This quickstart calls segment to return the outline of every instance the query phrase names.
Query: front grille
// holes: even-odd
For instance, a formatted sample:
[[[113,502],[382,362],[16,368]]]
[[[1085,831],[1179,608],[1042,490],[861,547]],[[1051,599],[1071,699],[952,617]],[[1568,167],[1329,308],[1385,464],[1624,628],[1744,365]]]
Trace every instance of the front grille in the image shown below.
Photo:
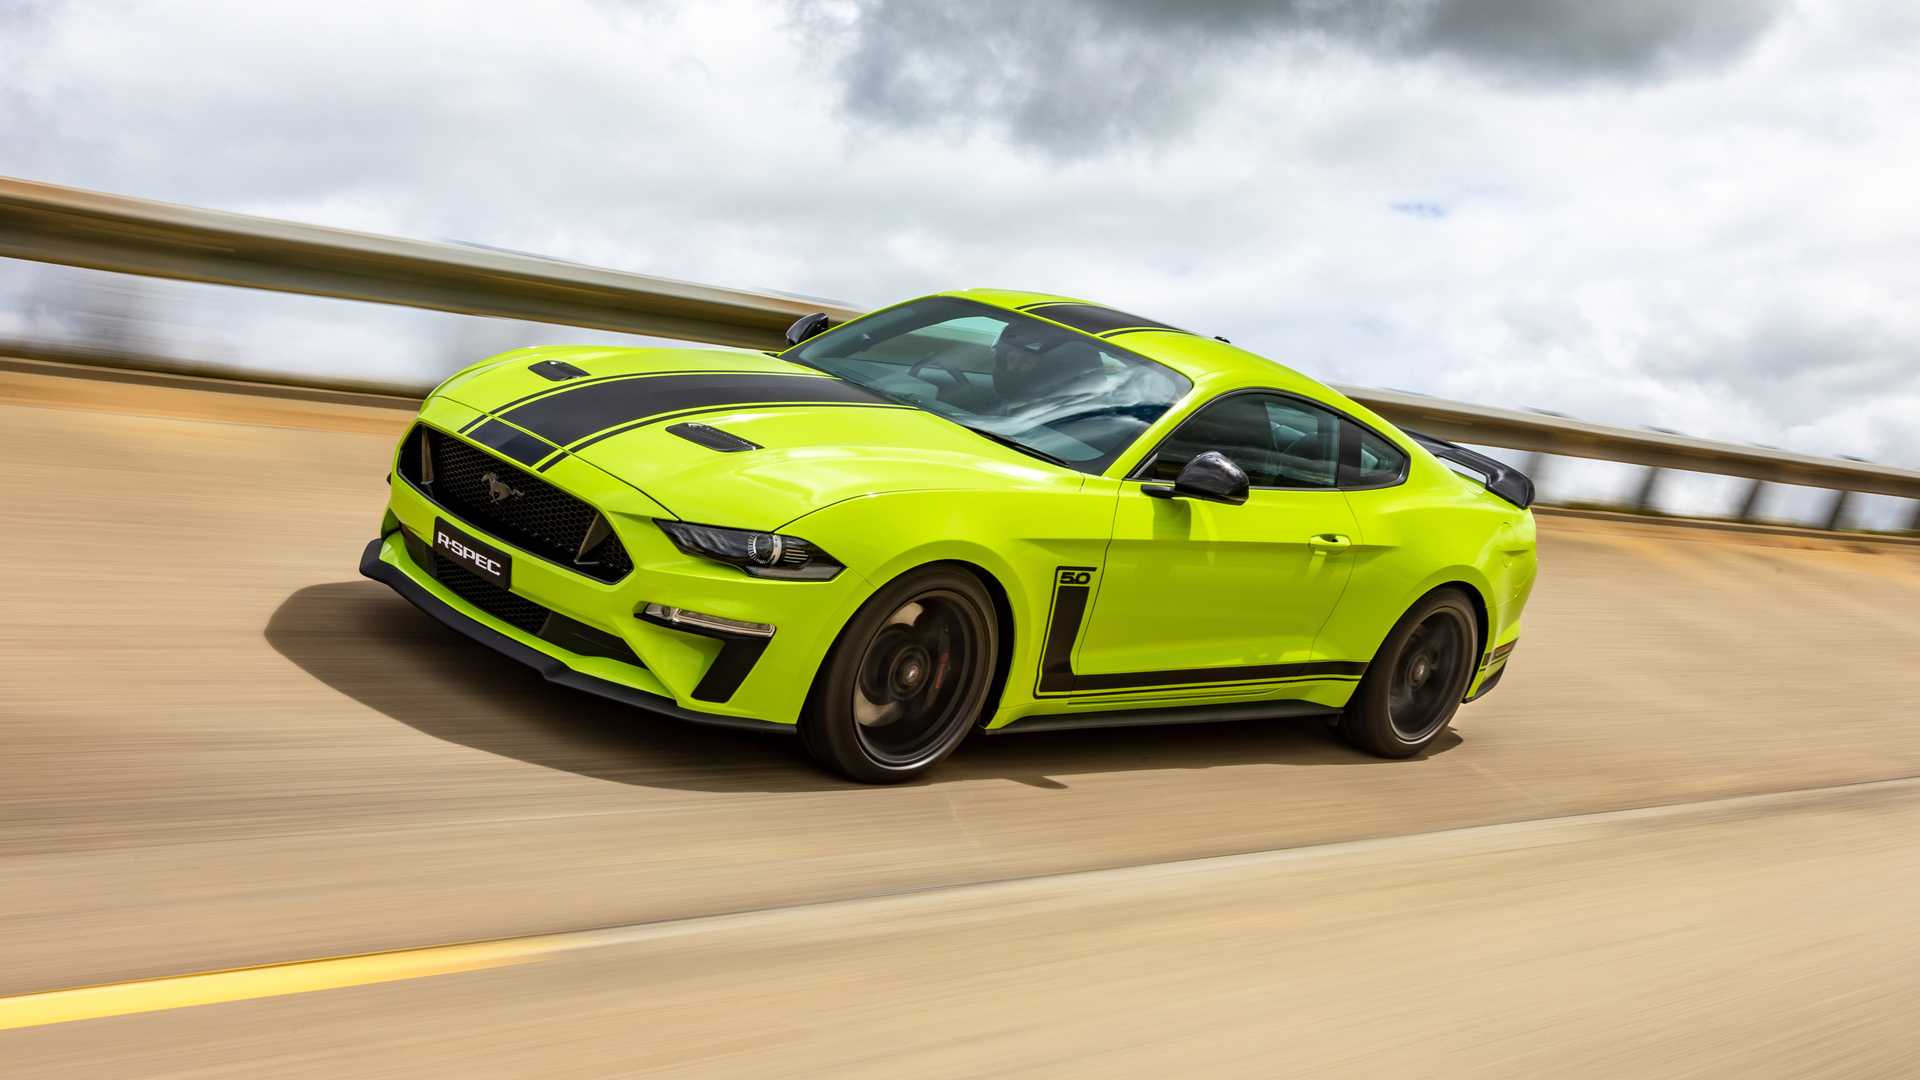
[[[437,504],[530,552],[603,582],[618,581],[633,569],[629,555],[596,508],[515,465],[432,428],[418,424],[409,435],[400,456],[400,474]]]

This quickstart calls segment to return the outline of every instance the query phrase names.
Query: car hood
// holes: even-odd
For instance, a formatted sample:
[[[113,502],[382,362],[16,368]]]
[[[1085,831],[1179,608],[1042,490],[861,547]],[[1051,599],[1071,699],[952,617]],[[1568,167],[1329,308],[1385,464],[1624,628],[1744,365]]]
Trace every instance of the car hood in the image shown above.
[[[615,349],[583,348],[522,349],[457,374],[436,393],[486,414],[464,432],[540,472],[566,455],[578,458],[630,484],[681,519],[715,525],[772,530],[823,506],[851,498],[893,491],[1001,488],[1081,483],[1081,476],[989,441],[939,416],[873,395],[858,386],[761,353],[700,349]]]

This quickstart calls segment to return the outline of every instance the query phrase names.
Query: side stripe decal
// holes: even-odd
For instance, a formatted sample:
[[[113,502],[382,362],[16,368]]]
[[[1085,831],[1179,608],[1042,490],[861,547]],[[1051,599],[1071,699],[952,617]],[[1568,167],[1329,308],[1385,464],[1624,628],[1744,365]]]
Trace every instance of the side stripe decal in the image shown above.
[[[1092,594],[1093,567],[1058,567],[1056,573],[1053,602],[1042,647],[1037,693],[1063,694],[1240,682],[1255,682],[1307,678],[1357,679],[1364,674],[1367,664],[1360,662],[1323,661],[1091,674],[1077,674],[1072,669],[1072,652]]]
[[[1506,660],[1513,651],[1517,644],[1517,640],[1491,650],[1481,666],[1481,670],[1486,670]]]
[[[1059,567],[1057,571],[1052,608],[1043,645],[1039,689],[1043,693],[1069,693],[1077,688],[1077,679],[1072,670],[1071,655],[1091,596],[1093,567]]]

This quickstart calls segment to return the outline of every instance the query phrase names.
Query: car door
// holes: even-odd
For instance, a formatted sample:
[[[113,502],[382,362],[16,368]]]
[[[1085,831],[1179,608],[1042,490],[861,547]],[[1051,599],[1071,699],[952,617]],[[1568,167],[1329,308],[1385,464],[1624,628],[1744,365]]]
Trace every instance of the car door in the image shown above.
[[[1354,517],[1338,485],[1341,419],[1325,409],[1280,393],[1242,392],[1225,395],[1194,414],[1120,488],[1112,537],[1072,667],[1081,690],[1140,686],[1197,687],[1310,675],[1316,635],[1338,603],[1351,575]],[[1225,454],[1246,472],[1253,487],[1244,505],[1147,496],[1141,482],[1170,482],[1191,457],[1211,449]]]

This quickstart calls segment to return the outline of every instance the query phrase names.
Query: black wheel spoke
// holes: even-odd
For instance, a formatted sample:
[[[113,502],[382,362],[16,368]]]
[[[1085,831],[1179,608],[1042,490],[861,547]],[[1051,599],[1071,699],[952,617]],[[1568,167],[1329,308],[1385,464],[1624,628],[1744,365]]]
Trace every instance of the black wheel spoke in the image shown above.
[[[1387,697],[1389,719],[1395,735],[1409,743],[1416,743],[1428,737],[1451,716],[1451,709],[1465,689],[1465,660],[1471,633],[1456,611],[1445,609],[1434,612],[1405,639],[1397,655],[1393,657]]]
[[[860,722],[856,732],[866,751],[879,761],[892,765],[908,764],[949,740],[958,724],[969,722],[969,680],[962,674],[978,668],[980,643],[985,631],[980,612],[961,596],[944,590],[934,590],[914,597],[899,606],[870,642],[859,668],[853,705],[856,719],[863,715],[885,715],[884,723]],[[875,714],[875,705],[888,711]]]

